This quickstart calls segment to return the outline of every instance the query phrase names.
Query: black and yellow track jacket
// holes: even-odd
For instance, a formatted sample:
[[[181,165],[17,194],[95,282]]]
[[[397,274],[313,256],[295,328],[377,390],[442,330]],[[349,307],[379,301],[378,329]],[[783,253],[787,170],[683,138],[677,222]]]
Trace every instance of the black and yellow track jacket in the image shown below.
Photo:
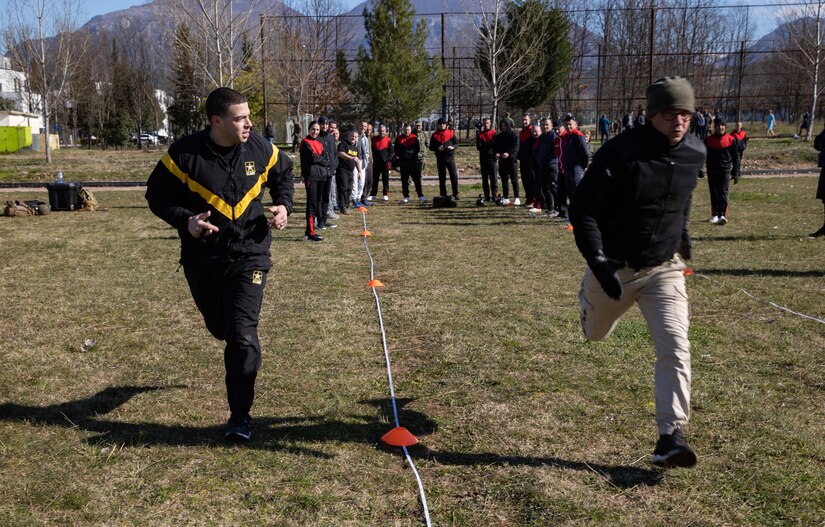
[[[263,187],[268,187],[274,204],[285,206],[291,213],[294,187],[291,158],[255,132],[251,133],[247,142],[237,145],[232,153],[224,158],[216,152],[216,147],[209,138],[207,129],[174,142],[158,163],[149,178],[145,197],[152,212],[178,230],[181,240],[181,264],[206,265],[253,258],[259,261],[263,271],[271,267],[270,252],[271,234],[262,200]],[[192,237],[187,228],[189,217],[211,210],[208,221],[218,227],[220,231],[199,239]]]

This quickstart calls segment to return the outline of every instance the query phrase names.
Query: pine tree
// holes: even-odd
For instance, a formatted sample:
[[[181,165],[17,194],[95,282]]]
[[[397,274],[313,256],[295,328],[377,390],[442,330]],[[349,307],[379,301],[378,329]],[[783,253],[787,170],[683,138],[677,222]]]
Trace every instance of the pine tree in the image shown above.
[[[415,11],[408,0],[374,0],[371,11],[364,9],[366,36],[369,50],[360,45],[357,56],[357,71],[347,86],[364,106],[371,117],[397,123],[409,121],[428,113],[438,105],[442,94],[442,86],[446,81],[448,74],[438,61],[433,61],[426,51],[425,44],[428,34],[425,21],[414,22]],[[339,77],[345,82],[349,76],[349,72],[339,70]]]
[[[174,84],[174,90],[172,96],[174,101],[167,110],[175,135],[180,136],[192,133],[202,126],[202,120],[199,108],[200,103],[199,82],[194,58],[191,51],[190,32],[187,25],[181,24],[178,29],[178,37],[176,41],[174,53],[175,61],[173,66]]]
[[[521,21],[533,19],[537,21],[533,29],[531,52],[536,54],[534,65],[530,72],[522,79],[522,83],[504,101],[511,106],[525,110],[541,105],[554,95],[566,78],[571,58],[571,51],[568,33],[569,23],[565,15],[557,8],[549,8],[540,0],[526,0],[519,4],[512,4],[512,8],[508,13],[509,23],[518,25]],[[511,35],[521,33],[515,30]]]

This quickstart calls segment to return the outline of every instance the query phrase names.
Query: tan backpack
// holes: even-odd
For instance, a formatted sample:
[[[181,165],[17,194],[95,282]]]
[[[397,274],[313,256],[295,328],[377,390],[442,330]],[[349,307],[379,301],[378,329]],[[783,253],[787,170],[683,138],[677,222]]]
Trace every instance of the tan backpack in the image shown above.
[[[36,213],[35,209],[31,207],[24,202],[18,201],[7,201],[4,206],[3,212],[4,216],[15,217],[34,216]]]

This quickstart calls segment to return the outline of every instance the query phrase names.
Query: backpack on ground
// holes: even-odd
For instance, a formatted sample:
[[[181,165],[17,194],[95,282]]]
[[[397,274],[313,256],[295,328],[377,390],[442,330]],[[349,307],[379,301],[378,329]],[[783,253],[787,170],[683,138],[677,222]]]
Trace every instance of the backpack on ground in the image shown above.
[[[36,213],[35,209],[31,207],[24,202],[18,201],[7,201],[4,206],[3,215],[10,217],[17,217],[34,216]]]
[[[99,203],[92,192],[86,189],[81,186],[77,189],[78,197],[79,210],[84,211],[96,211],[99,207]]]

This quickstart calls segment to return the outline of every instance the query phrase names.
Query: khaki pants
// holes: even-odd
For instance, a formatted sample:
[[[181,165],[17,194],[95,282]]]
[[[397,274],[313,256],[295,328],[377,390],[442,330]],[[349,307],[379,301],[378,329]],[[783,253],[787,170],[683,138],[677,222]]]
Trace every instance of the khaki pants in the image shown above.
[[[690,410],[691,361],[688,336],[689,320],[689,308],[683,271],[686,267],[677,254],[673,259],[658,266],[638,270],[626,268],[617,272],[623,287],[623,295],[617,302],[606,295],[595,277],[589,269],[585,271],[579,296],[581,321],[584,334],[590,340],[599,341],[609,336],[616,326],[621,315],[637,303],[650,330],[654,343],[656,359],[654,378],[656,421],[660,434],[670,434],[688,422]]]

